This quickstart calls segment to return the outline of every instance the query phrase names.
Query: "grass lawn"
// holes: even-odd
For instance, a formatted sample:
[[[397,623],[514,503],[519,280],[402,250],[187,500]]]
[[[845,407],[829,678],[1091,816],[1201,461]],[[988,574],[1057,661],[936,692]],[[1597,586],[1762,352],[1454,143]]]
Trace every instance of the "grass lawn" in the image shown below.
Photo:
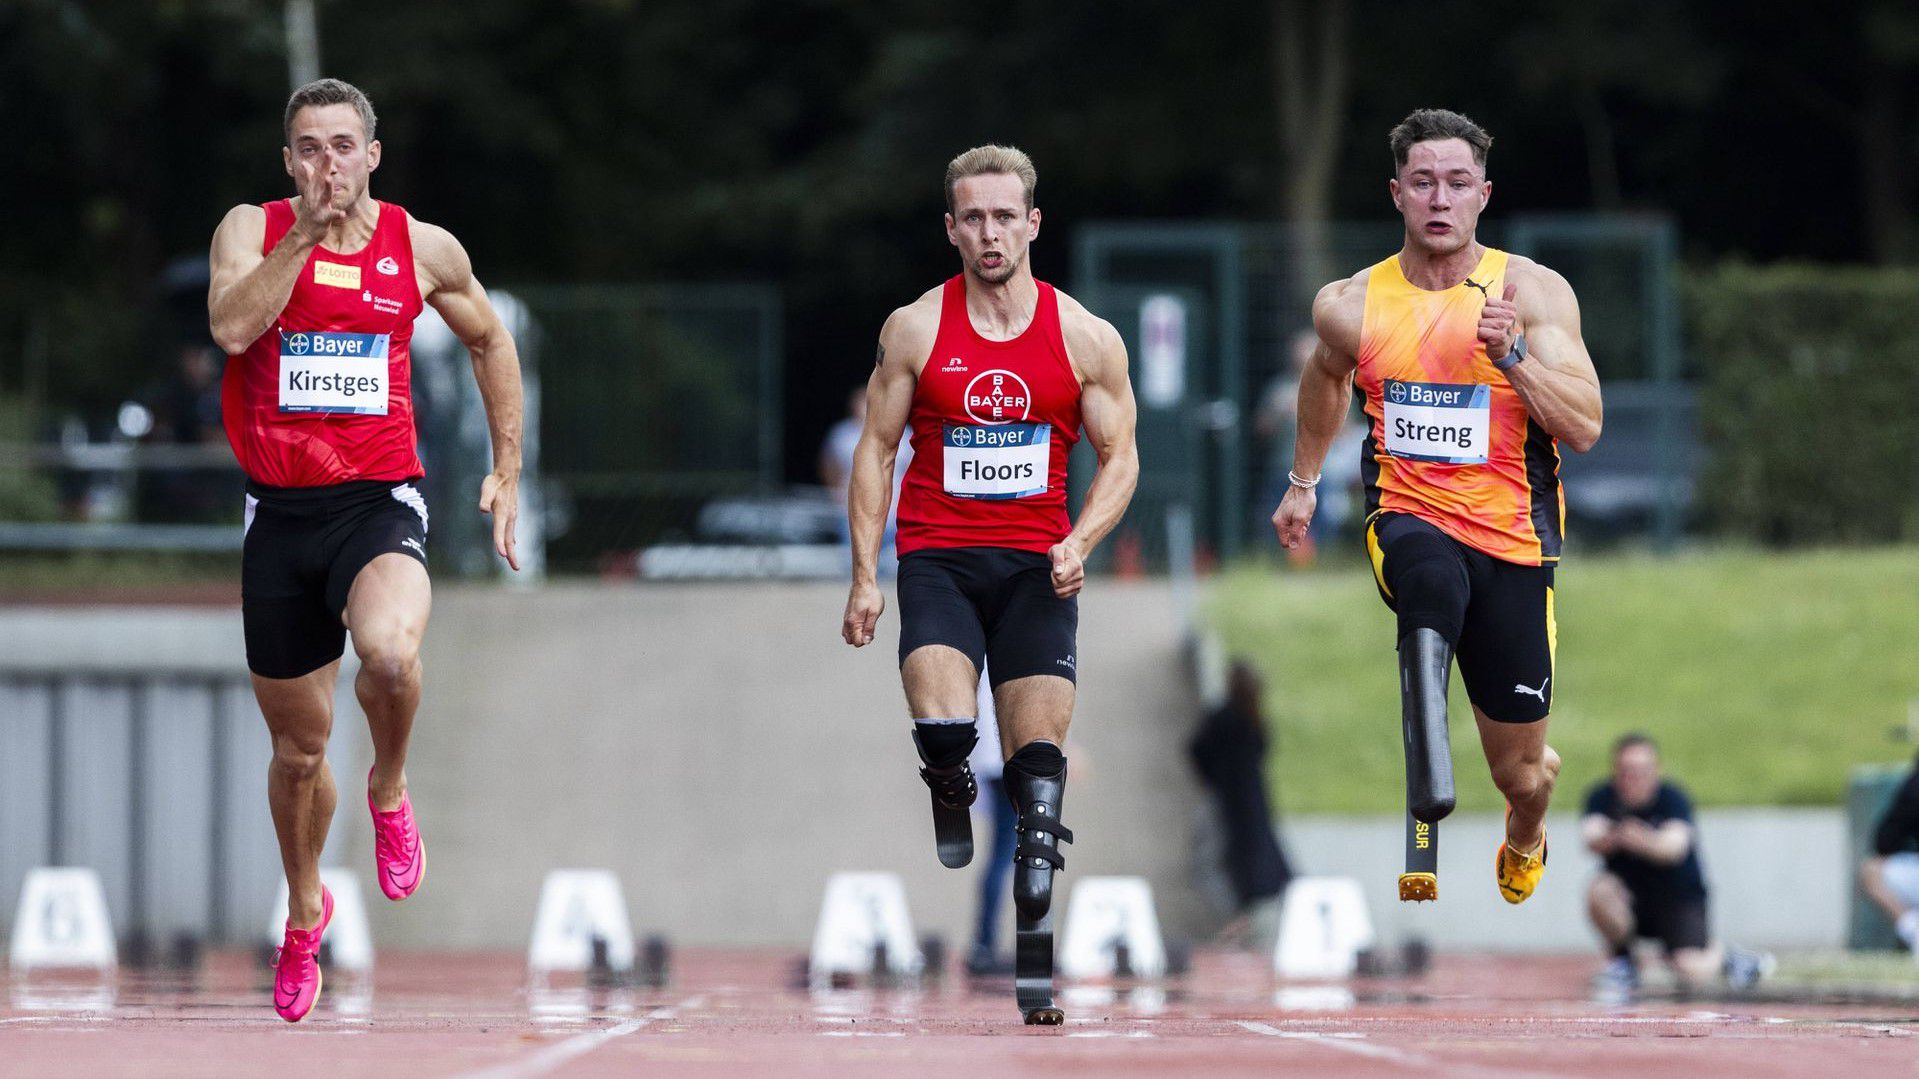
[[[1558,655],[1550,742],[1564,757],[1557,805],[1574,804],[1605,773],[1610,742],[1626,730],[1645,730],[1661,743],[1668,773],[1704,804],[1840,804],[1852,764],[1910,760],[1916,747],[1904,739],[1908,713],[1919,693],[1919,547],[1778,553],[1713,548],[1665,558],[1646,555],[1570,556],[1557,577]],[[1267,713],[1278,739],[1269,766],[1279,807],[1292,812],[1393,812],[1404,807],[1393,617],[1380,600],[1360,554],[1334,551],[1330,568],[1302,573],[1245,565],[1212,580],[1205,611],[1231,656],[1249,657],[1267,676]],[[1462,809],[1498,809],[1503,803],[1488,777],[1463,689],[1455,676],[1451,699],[1454,754]]]

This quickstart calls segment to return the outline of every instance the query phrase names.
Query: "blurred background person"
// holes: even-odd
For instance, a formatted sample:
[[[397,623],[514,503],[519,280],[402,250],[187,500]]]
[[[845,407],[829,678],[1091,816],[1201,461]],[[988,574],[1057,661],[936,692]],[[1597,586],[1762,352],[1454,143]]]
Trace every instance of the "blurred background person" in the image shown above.
[[[1663,779],[1656,745],[1648,735],[1633,733],[1621,737],[1614,746],[1611,777],[1594,786],[1588,795],[1580,828],[1587,848],[1604,860],[1604,868],[1588,888],[1588,913],[1611,959],[1597,981],[1603,994],[1625,998],[1640,986],[1633,946],[1637,939],[1659,940],[1682,991],[1710,984],[1722,975],[1731,988],[1747,989],[1759,979],[1771,958],[1736,947],[1721,948],[1711,941],[1707,899],[1691,800],[1679,786]]]
[[[1872,854],[1863,861],[1860,871],[1861,884],[1867,894],[1892,920],[1899,939],[1919,958],[1919,759],[1876,826],[1872,844]]]
[[[221,419],[221,375],[224,356],[216,349],[200,341],[188,341],[177,346],[171,371],[148,395],[154,420],[146,441],[183,447],[209,445],[225,449],[225,439]],[[161,522],[207,522],[220,520],[232,513],[240,477],[231,469],[181,466],[145,472],[140,493],[140,519]]]
[[[846,405],[847,415],[830,427],[823,440],[818,459],[818,472],[821,483],[830,491],[840,512],[836,518],[838,541],[847,551],[850,565],[851,533],[846,513],[847,495],[854,453],[864,424],[867,408],[866,386],[863,382],[849,393]],[[881,578],[891,578],[898,571],[895,541],[899,488],[913,455],[909,432],[901,440],[895,462],[894,489],[883,534],[878,568]]]
[[[1009,882],[1017,840],[1017,812],[1006,794],[1003,778],[1004,762],[992,691],[984,667],[979,684],[977,706],[978,741],[968,761],[980,786],[980,796],[973,805],[976,817],[984,818],[985,860],[980,886],[974,936],[967,960],[967,972],[973,975],[1000,975],[1013,973],[1012,957],[998,951],[1001,910],[1009,892]]]
[[[1204,718],[1188,745],[1192,762],[1214,799],[1225,834],[1223,861],[1236,899],[1236,915],[1220,935],[1223,940],[1242,939],[1271,913],[1276,916],[1276,902],[1292,879],[1292,871],[1278,842],[1266,786],[1266,761],[1270,743],[1263,707],[1263,682],[1257,671],[1245,660],[1235,660],[1229,672],[1226,701]]]

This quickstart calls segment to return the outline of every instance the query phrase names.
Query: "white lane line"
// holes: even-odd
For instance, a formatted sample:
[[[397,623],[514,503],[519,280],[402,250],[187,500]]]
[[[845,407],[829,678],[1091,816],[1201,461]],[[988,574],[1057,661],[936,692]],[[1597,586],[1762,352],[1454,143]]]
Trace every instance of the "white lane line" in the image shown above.
[[[659,1008],[641,1017],[625,1021],[605,1029],[576,1036],[543,1048],[522,1059],[464,1074],[460,1079],[527,1079],[552,1072],[565,1063],[591,1052],[608,1042],[636,1032],[651,1022],[674,1017],[678,1008],[697,1007],[701,999],[695,998],[676,1006]]]
[[[1368,1042],[1359,1033],[1328,1033],[1309,1031],[1285,1031],[1263,1023],[1239,1020],[1238,1025],[1251,1032],[1271,1037],[1306,1041],[1361,1056],[1429,1070],[1439,1067],[1439,1062],[1423,1056]]]
[[[1480,1079],[1495,1077],[1502,1079],[1542,1079],[1542,1073],[1513,1070],[1468,1062],[1451,1064],[1432,1057],[1369,1042],[1363,1033],[1349,1032],[1287,1031],[1260,1022],[1238,1021],[1239,1026],[1249,1031],[1267,1036],[1304,1041],[1353,1054],[1418,1069],[1426,1075],[1465,1075]]]

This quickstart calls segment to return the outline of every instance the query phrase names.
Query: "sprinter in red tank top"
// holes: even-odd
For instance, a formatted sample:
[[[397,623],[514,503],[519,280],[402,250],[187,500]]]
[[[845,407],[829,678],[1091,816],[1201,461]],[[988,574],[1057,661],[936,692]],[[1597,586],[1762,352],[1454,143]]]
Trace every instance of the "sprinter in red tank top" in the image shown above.
[[[371,728],[374,756],[366,792],[375,832],[376,875],[389,899],[405,899],[423,879],[424,853],[406,789],[405,755],[422,688],[419,651],[432,600],[425,562],[426,506],[410,482],[418,477],[407,346],[422,303],[431,304],[470,350],[491,430],[495,466],[480,491],[480,509],[493,515],[495,547],[514,569],[522,397],[516,346],[472,273],[466,253],[450,234],[369,197],[369,180],[381,157],[372,107],[358,88],[325,78],[297,89],[286,108],[284,166],[296,185],[297,199],[232,208],[212,238],[209,314],[212,336],[228,353],[222,420],[248,480],[247,531],[243,556],[243,619],[252,684],[274,742],[268,793],[289,888],[287,932],[276,962],[274,1007],[289,1022],[308,1014],[321,988],[316,956],[333,904],[319,877],[319,856],[336,800],[325,756],[340,658],[348,630],[361,664],[355,687]]]
[[[962,258],[963,273],[892,313],[882,328],[864,428],[854,459],[848,502],[854,576],[841,634],[855,648],[872,642],[884,603],[875,572],[899,438],[910,423],[915,454],[901,489],[898,524],[901,673],[931,800],[938,857],[949,867],[965,866],[973,856],[969,809],[978,791],[966,760],[977,739],[976,692],[982,666],[990,673],[1006,760],[1004,784],[1020,816],[1013,883],[1019,934],[1016,975],[1018,1002],[1028,1024],[1063,1021],[1051,998],[1051,881],[1071,833],[1058,822],[1065,777],[1064,744],[1075,701],[1077,604],[1086,555],[1121,519],[1138,479],[1135,415],[1124,344],[1113,327],[1033,276],[1026,254],[1040,224],[1032,162],[1017,149],[985,145],[958,156],[946,170],[947,236]],[[1083,426],[1100,462],[1077,523],[1067,519],[1065,461]]]

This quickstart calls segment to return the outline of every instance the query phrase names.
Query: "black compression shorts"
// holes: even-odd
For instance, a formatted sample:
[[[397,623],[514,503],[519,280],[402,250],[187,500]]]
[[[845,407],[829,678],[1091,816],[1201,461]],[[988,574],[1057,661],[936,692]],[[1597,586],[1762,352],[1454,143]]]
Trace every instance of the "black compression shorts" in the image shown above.
[[[1365,539],[1382,599],[1399,615],[1399,638],[1418,628],[1434,629],[1452,643],[1469,700],[1492,720],[1514,724],[1543,720],[1550,711],[1556,646],[1553,600],[1554,567],[1508,563],[1465,545],[1419,517],[1383,511],[1369,520]]]
[[[1702,896],[1647,895],[1643,896],[1632,894],[1632,903],[1636,937],[1660,941],[1667,956],[1680,949],[1705,949],[1710,940],[1706,899]]]
[[[1077,597],[1059,598],[1053,592],[1050,557],[1036,552],[993,547],[920,549],[900,557],[896,584],[900,618],[899,660],[902,665],[912,652],[927,645],[947,645],[967,655],[977,672],[985,661],[992,687],[1017,678],[1050,674],[1076,682]]]
[[[265,678],[299,678],[342,656],[347,636],[343,618],[351,585],[361,569],[381,555],[398,552],[426,564],[427,506],[412,482],[354,481],[317,488],[275,488],[249,483],[242,574],[243,621],[249,670]]]

